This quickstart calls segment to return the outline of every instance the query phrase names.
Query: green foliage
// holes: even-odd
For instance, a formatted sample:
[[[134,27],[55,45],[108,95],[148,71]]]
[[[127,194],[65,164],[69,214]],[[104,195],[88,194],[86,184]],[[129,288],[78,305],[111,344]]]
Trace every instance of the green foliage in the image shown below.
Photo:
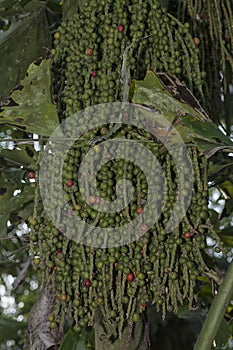
[[[10,97],[9,104],[3,105],[2,116],[0,120],[0,124],[11,124],[28,132],[38,134],[44,136],[50,136],[51,134],[59,124],[55,105],[52,104],[50,96],[50,60],[44,60],[38,64],[33,63],[29,67],[27,76],[21,81],[21,85],[11,93]]]
[[[59,350],[87,350],[91,348],[87,346],[90,344],[93,342],[93,332],[83,329],[81,334],[77,334],[74,330],[70,329],[69,329],[64,338],[63,342],[60,347]],[[92,342],[89,341],[91,340]]]
[[[45,3],[41,1],[29,1],[24,8],[19,9],[20,13],[15,13],[16,9],[7,2],[5,3],[0,4],[0,10],[6,9],[6,11],[8,26],[5,30],[0,33],[0,51],[1,49],[0,66],[1,81],[0,96],[1,99],[8,97],[10,92],[15,86],[19,84],[21,79],[23,79],[29,64],[33,61],[46,54],[46,50],[51,47],[50,34],[46,11]],[[14,48],[12,51],[12,43],[14,43]],[[7,3],[7,8],[3,7]],[[10,2],[15,3],[15,0]]]
[[[84,10],[86,5],[87,7],[88,5],[89,0],[64,0],[63,3],[63,7],[62,5],[63,10],[62,11],[63,15],[63,19],[65,19],[71,17],[74,13],[74,9],[77,9]]]
[[[18,189],[17,183],[7,179],[2,172],[0,177],[1,185],[0,192],[1,190],[0,197],[0,205],[1,209],[0,220],[0,237],[6,237],[7,233],[7,221],[11,219],[13,215],[18,213],[19,211],[23,209],[25,205],[32,201],[34,197],[34,189],[28,185],[26,185],[22,188],[21,192],[14,196],[14,191]]]
[[[18,338],[17,331],[24,327],[25,327],[26,324],[12,319],[13,318],[9,318],[2,316],[0,318],[0,342],[1,344],[4,340],[11,339],[16,339]]]

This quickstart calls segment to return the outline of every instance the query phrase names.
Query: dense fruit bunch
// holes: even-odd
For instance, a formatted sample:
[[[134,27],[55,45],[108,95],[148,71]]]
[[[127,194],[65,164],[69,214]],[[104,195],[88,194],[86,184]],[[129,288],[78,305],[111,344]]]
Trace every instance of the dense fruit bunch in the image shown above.
[[[183,198],[188,197],[190,185],[188,171],[183,171],[182,188],[178,188],[179,169],[177,169],[171,156],[166,152],[161,152],[161,147],[148,132],[129,125],[122,124],[117,130],[111,133],[113,125],[104,125],[83,134],[81,142],[77,140],[66,154],[64,164],[62,163],[63,151],[51,152],[52,164],[47,170],[48,184],[52,189],[52,194],[47,211],[43,209],[38,188],[35,203],[34,215],[29,221],[31,228],[31,246],[35,264],[40,269],[43,283],[52,285],[57,297],[56,306],[49,318],[52,328],[63,327],[66,314],[73,319],[76,331],[87,324],[93,326],[97,309],[101,311],[107,335],[115,337],[120,336],[125,325],[130,322],[136,322],[149,303],[155,303],[165,316],[166,311],[177,311],[178,305],[188,303],[191,310],[195,304],[194,289],[198,277],[201,273],[214,278],[214,273],[208,269],[202,257],[206,247],[206,236],[212,234],[208,215],[207,190],[206,161],[193,146],[189,148],[189,156],[194,165],[194,184],[191,204],[184,218],[174,232],[166,233],[166,225],[175,206],[183,207],[183,202],[176,203],[177,191],[182,191]],[[157,0],[153,0],[141,2],[134,0],[101,1],[91,0],[84,13],[78,13],[64,22],[55,36],[56,49],[53,67],[53,82],[54,96],[61,119],[66,118],[86,107],[102,103],[126,100],[125,89],[131,80],[143,78],[148,68],[173,73],[185,80],[189,87],[201,93],[201,75],[198,64],[197,49],[189,33],[188,25],[183,25],[166,13]],[[150,230],[143,221],[145,204],[148,198],[148,188],[147,179],[142,169],[127,158],[117,157],[118,149],[111,148],[108,161],[101,167],[97,175],[97,184],[98,196],[89,194],[89,205],[82,196],[77,179],[79,167],[90,147],[94,151],[93,164],[99,164],[102,156],[98,143],[93,149],[86,141],[96,136],[106,135],[115,136],[138,140],[156,156],[162,166],[167,182],[165,193],[156,193],[158,201],[165,199],[163,210],[158,222]],[[64,195],[59,191],[55,181],[61,167],[63,166],[62,178],[66,201],[71,214],[93,226],[102,228],[123,226],[139,216],[142,220],[138,234],[138,239],[126,245],[118,246],[122,237],[110,237],[109,242],[112,247],[104,249],[89,247],[88,236],[84,246],[67,238],[66,233],[79,227],[71,227],[72,223],[63,224],[63,219],[68,213],[57,209]],[[96,205],[102,201],[110,202],[115,200],[117,183],[123,179],[130,180],[134,187],[133,197],[130,203],[118,212],[110,213],[98,212]],[[65,129],[66,136],[70,137],[72,129],[76,127],[75,119]],[[84,131],[88,120],[84,118],[79,120],[79,129]],[[52,211],[56,213],[56,228],[51,222],[49,217]],[[157,169],[148,162],[151,172],[158,178]],[[96,244],[101,247],[104,238],[101,233]],[[180,159],[184,159],[182,148],[177,150]],[[129,72],[132,79],[125,78]]]
[[[64,117],[68,117],[87,106],[120,100],[124,97],[125,67],[130,71],[131,79],[142,79],[147,69],[152,69],[156,71],[173,73],[186,81],[188,87],[200,95],[202,91],[202,74],[199,68],[198,51],[189,32],[189,24],[184,25],[167,13],[157,0],[153,0],[141,2],[137,0],[124,0],[110,1],[104,0],[100,3],[95,0],[91,0],[85,12],[77,14],[63,22],[55,36],[54,77],[54,99],[58,101],[58,107],[60,114]]]
[[[227,95],[228,85],[232,83],[232,76],[231,72],[233,68],[233,34],[232,30],[233,12],[233,5],[231,0],[214,1],[210,0],[199,0],[195,1],[189,0],[178,0],[176,1],[169,1],[170,10],[182,21],[188,21],[190,24],[190,31],[195,38],[194,42],[199,48],[199,56],[202,66],[206,73],[205,83],[203,89],[205,98],[202,101],[203,106],[212,119],[218,122],[224,113],[222,109],[226,108],[222,101],[222,92]],[[219,76],[222,71],[222,77]],[[208,56],[205,52],[209,52]]]
[[[209,270],[202,257],[206,247],[206,236],[211,234],[207,200],[208,196],[206,177],[202,180],[206,167],[206,159],[199,156],[195,148],[189,148],[189,155],[194,165],[194,176],[195,180],[191,204],[184,219],[173,233],[166,233],[165,226],[176,204],[178,176],[176,167],[169,153],[159,154],[157,145],[148,141],[145,146],[153,150],[163,167],[167,181],[163,211],[158,222],[148,231],[146,226],[143,222],[144,204],[147,198],[147,183],[144,175],[137,165],[122,159],[107,162],[100,170],[97,177],[97,186],[99,190],[99,197],[90,197],[90,201],[93,205],[87,205],[83,199],[77,183],[77,172],[80,161],[87,151],[73,146],[66,155],[63,170],[63,186],[71,214],[95,226],[106,228],[122,225],[138,216],[142,218],[138,240],[124,246],[101,249],[79,244],[63,235],[73,228],[63,224],[63,219],[68,212],[58,212],[57,205],[62,196],[54,186],[56,174],[48,168],[49,182],[53,188],[50,209],[56,211],[61,223],[56,227],[51,223],[39,200],[34,215],[30,220],[32,230],[31,241],[35,265],[40,269],[43,283],[51,283],[56,293],[56,306],[50,320],[52,327],[58,326],[62,327],[66,314],[73,320],[77,331],[87,324],[93,326],[96,310],[101,309],[108,336],[118,337],[127,323],[136,321],[149,303],[155,303],[159,311],[161,307],[164,317],[167,310],[177,312],[178,305],[187,303],[191,309],[195,306],[194,288],[199,275],[214,277],[214,272]],[[135,188],[135,195],[129,205],[120,212],[111,214],[98,212],[94,207],[101,199],[114,200],[114,189],[118,180],[124,177],[131,180]],[[184,184],[182,191],[184,198],[188,195],[189,181],[190,174],[184,172]],[[59,158],[63,155],[58,153],[54,158],[53,170],[58,166]],[[118,243],[119,237],[112,237],[111,244]],[[101,245],[103,237],[100,236],[97,244]],[[140,130],[135,129],[134,133],[140,134]],[[183,150],[179,150],[181,158]]]

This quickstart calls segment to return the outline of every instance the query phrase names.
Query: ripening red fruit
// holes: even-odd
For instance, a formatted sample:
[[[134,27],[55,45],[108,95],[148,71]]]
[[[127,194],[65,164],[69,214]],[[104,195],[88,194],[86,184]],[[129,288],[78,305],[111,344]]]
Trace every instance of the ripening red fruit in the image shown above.
[[[67,187],[72,187],[74,184],[72,180],[67,180],[66,183]]]
[[[124,27],[122,25],[118,25],[117,29],[119,33],[120,32],[123,32],[124,31]]]
[[[129,273],[129,275],[128,273],[126,278],[128,282],[130,282],[134,281],[135,277],[133,273]]]
[[[61,249],[57,249],[55,253],[56,256],[61,253],[62,253]]]
[[[83,283],[84,286],[88,288],[91,287],[91,281],[89,279],[85,279]]]
[[[95,78],[97,75],[97,71],[92,71],[91,76]]]
[[[190,238],[191,236],[190,232],[185,232],[184,235],[185,238]]]
[[[95,203],[98,204],[101,202],[101,198],[99,197],[95,197]]]
[[[63,259],[64,257],[64,256],[61,250],[59,248],[55,253],[56,258],[59,260]]]
[[[35,173],[32,171],[31,170],[28,174],[28,178],[30,179],[34,179],[35,177]]]
[[[148,304],[149,303],[145,303],[141,304],[142,309],[143,308],[146,308]]]
[[[93,50],[91,49],[87,49],[86,52],[87,57],[88,56],[92,56],[93,52]]]
[[[138,207],[137,210],[137,214],[140,214],[144,212],[142,211],[144,211],[142,207]]]
[[[117,269],[119,265],[119,262],[115,262],[114,264],[114,268]]]

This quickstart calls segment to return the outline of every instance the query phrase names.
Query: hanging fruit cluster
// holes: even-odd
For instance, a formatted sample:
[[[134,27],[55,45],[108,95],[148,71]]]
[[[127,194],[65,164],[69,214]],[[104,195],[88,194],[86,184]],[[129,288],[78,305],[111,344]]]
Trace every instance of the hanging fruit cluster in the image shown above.
[[[183,22],[184,20],[190,22],[190,31],[194,37],[194,43],[199,49],[199,58],[202,63],[202,68],[206,73],[206,77],[203,89],[205,97],[202,102],[205,109],[212,119],[218,122],[222,118],[224,105],[222,98],[222,90],[226,95],[229,90],[229,84],[232,84],[233,54],[233,33],[232,29],[233,17],[233,5],[231,0],[214,1],[210,0],[199,0],[195,1],[189,0],[180,0],[173,2],[169,2],[172,13]],[[208,56],[205,52],[209,52]]]
[[[76,331],[87,324],[93,326],[97,309],[101,311],[108,336],[119,337],[127,322],[136,322],[149,303],[155,303],[158,309],[162,309],[163,317],[167,311],[176,312],[180,304],[188,303],[191,310],[195,304],[194,289],[198,276],[202,274],[215,278],[214,272],[209,270],[203,259],[203,254],[206,250],[206,235],[212,235],[208,212],[208,199],[207,166],[205,158],[200,155],[195,147],[189,147],[189,157],[194,166],[194,184],[191,203],[185,216],[177,228],[171,233],[167,233],[165,228],[176,203],[179,173],[172,157],[168,152],[160,152],[160,145],[156,143],[150,133],[136,127],[123,124],[112,135],[138,140],[156,156],[162,166],[167,182],[165,193],[157,194],[166,200],[161,216],[150,230],[143,221],[144,209],[148,195],[147,179],[142,169],[134,163],[121,157],[117,158],[117,149],[111,149],[112,157],[100,169],[97,175],[97,184],[98,196],[89,196],[89,205],[83,199],[77,180],[78,169],[87,152],[92,148],[87,141],[96,136],[103,136],[111,132],[112,125],[105,125],[90,131],[82,136],[83,143],[76,141],[66,154],[62,174],[63,188],[70,212],[78,218],[96,227],[106,228],[123,226],[138,216],[142,218],[138,240],[122,246],[114,246],[119,237],[112,237],[111,248],[96,248],[80,244],[66,237],[66,233],[72,228],[63,224],[63,219],[68,213],[58,211],[57,207],[63,195],[54,184],[50,200],[50,210],[57,213],[57,222],[61,220],[56,227],[50,222],[50,212],[43,210],[38,187],[35,201],[34,216],[28,220],[32,231],[30,236],[34,262],[41,272],[42,282],[52,284],[56,295],[56,306],[49,318],[51,328],[63,327],[66,314],[73,319]],[[125,73],[129,68],[131,79],[143,79],[148,68],[173,73],[184,79],[189,87],[198,93],[202,93],[202,74],[199,69],[197,51],[187,25],[183,25],[165,12],[158,1],[118,0],[114,2],[106,0],[99,2],[91,0],[84,13],[78,13],[64,22],[55,36],[55,51],[53,69],[53,96],[56,101],[61,119],[69,117],[83,108],[101,103],[120,101],[124,99]],[[109,213],[99,212],[94,206],[104,200],[110,202],[116,200],[116,184],[123,179],[131,180],[134,187],[134,193],[131,202],[119,212]],[[53,158],[52,167],[48,168],[47,175],[52,186],[62,164],[63,152],[49,153]],[[182,194],[185,199],[189,194],[189,173],[184,171]],[[92,147],[97,152],[92,162],[100,163],[102,155],[97,146]],[[182,148],[177,150],[180,160],[184,157]],[[86,120],[79,120],[79,130],[82,124],[84,129]],[[96,246],[100,246],[104,237],[100,236]],[[156,167],[150,170],[157,176]],[[66,132],[67,137],[71,131],[68,126]],[[75,124],[70,123],[70,128],[75,128]]]
[[[174,207],[177,195],[178,177],[177,170],[171,156],[167,153],[159,155],[158,148],[152,141],[144,145],[153,150],[163,167],[167,181],[166,200],[160,220],[149,231],[143,221],[144,206],[147,198],[147,184],[145,176],[138,166],[123,159],[107,162],[98,173],[97,182],[100,197],[89,197],[93,206],[86,204],[80,193],[77,182],[77,171],[83,155],[82,149],[74,147],[70,149],[66,156],[63,169],[63,186],[71,214],[95,226],[104,228],[122,225],[139,216],[143,217],[138,240],[123,246],[101,249],[79,244],[63,235],[73,227],[63,225],[64,212],[59,213],[61,223],[56,227],[52,224],[48,216],[48,211],[43,211],[38,192],[37,203],[33,217],[29,221],[31,225],[31,247],[34,254],[34,262],[41,272],[42,282],[53,285],[56,296],[56,306],[49,319],[52,328],[58,326],[63,327],[66,314],[73,320],[77,331],[86,325],[93,326],[97,308],[101,310],[108,336],[119,336],[127,322],[136,322],[149,303],[155,303],[158,310],[162,309],[163,317],[169,311],[177,312],[178,306],[188,302],[190,310],[195,306],[194,289],[198,276],[203,274],[216,279],[214,272],[209,270],[202,257],[206,250],[206,237],[212,234],[208,211],[207,177],[202,175],[206,172],[206,159],[199,156],[195,148],[189,148],[189,156],[194,165],[194,174],[195,182],[191,204],[182,222],[172,233],[166,233],[166,225]],[[114,200],[114,188],[120,178],[130,179],[134,183],[135,194],[128,207],[117,213],[100,213],[93,207],[103,199]],[[53,187],[50,208],[56,212],[58,202],[62,200],[62,195]],[[186,173],[182,190],[184,198],[188,195],[190,173]],[[52,187],[54,173],[48,168]],[[117,243],[118,238],[113,237],[112,244]],[[103,237],[95,244],[101,246]],[[57,162],[57,158],[52,165],[52,169]],[[77,232],[79,223],[77,220]]]
[[[190,89],[201,95],[204,72],[200,72],[198,57],[198,51],[189,32],[189,24],[182,24],[176,19],[167,13],[158,0],[143,1],[131,0],[104,1],[100,3],[95,0],[91,0],[83,13],[79,13],[63,22],[55,36],[55,46],[53,83],[54,87],[54,97],[58,102],[59,112],[63,117],[69,117],[79,110],[91,105],[122,100],[124,94],[122,82],[124,78],[124,71],[122,71],[122,59],[128,65],[132,79],[143,79],[148,68],[156,71],[172,73],[184,80]]]

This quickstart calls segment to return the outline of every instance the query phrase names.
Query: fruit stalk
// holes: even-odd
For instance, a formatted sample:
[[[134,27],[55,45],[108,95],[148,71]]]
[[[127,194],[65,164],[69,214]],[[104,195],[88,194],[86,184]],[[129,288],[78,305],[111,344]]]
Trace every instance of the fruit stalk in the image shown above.
[[[209,311],[208,315],[204,323],[200,334],[195,345],[194,350],[210,350],[212,346],[214,339],[216,335],[225,313],[226,309],[230,302],[231,298],[233,294],[233,262],[231,262],[222,284],[221,285],[217,294],[214,299]]]
[[[106,333],[105,335],[105,329],[104,325],[102,321],[103,317],[98,313],[95,320],[95,350],[117,350],[121,349],[134,350],[150,350],[149,326],[148,321],[145,314],[141,314],[139,320],[135,323],[130,323],[124,327],[121,339],[117,338],[114,342],[110,342]]]

